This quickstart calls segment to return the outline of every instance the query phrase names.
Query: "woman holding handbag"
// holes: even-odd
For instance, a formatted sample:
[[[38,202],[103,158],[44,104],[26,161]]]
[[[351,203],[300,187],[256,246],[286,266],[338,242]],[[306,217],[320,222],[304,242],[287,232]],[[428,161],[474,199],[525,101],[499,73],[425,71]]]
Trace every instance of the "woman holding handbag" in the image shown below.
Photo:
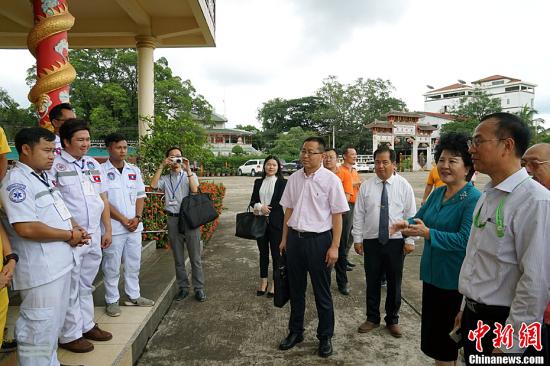
[[[270,250],[274,270],[277,266],[279,255],[279,245],[281,240],[284,215],[283,207],[280,204],[280,200],[285,188],[287,182],[282,175],[282,165],[280,161],[276,156],[270,155],[264,161],[263,169],[261,178],[255,180],[250,205],[253,208],[254,214],[266,216],[267,223],[265,235],[259,239],[257,239],[257,243],[260,255],[260,283],[256,292],[257,296],[262,296],[267,293],[268,297],[274,297],[274,288],[273,281],[268,292],[268,280],[269,254]]]

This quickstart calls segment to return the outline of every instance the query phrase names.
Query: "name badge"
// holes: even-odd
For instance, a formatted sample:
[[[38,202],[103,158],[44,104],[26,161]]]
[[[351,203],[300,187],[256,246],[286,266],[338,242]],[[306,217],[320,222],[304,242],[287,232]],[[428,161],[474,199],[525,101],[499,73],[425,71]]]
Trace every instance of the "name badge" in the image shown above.
[[[177,200],[168,200],[167,205],[170,206],[177,206],[178,203]]]
[[[89,196],[95,196],[96,194],[92,182],[88,180],[84,180],[82,183],[84,194],[84,195]]]
[[[71,215],[63,200],[59,198],[54,196],[54,206],[62,219],[62,220],[66,220],[70,219]]]

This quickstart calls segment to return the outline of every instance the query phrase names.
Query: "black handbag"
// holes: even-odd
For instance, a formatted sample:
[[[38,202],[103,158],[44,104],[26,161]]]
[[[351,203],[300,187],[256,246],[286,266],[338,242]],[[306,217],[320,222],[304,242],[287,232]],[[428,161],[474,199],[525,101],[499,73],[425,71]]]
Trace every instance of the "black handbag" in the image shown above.
[[[192,193],[182,199],[179,214],[178,226],[180,233],[184,233],[186,228],[187,227],[193,229],[197,228],[216,219],[219,215],[215,208],[213,201],[211,199],[209,194],[200,191],[197,193]]]
[[[286,253],[283,253],[283,255],[279,256],[278,266],[274,271],[274,306],[281,308],[288,302],[290,298],[288,278],[287,274],[286,257]]]
[[[236,216],[236,231],[235,236],[246,239],[258,239],[265,236],[267,225],[267,218],[264,216],[255,215],[253,212],[250,212],[250,206],[246,212],[238,213]]]

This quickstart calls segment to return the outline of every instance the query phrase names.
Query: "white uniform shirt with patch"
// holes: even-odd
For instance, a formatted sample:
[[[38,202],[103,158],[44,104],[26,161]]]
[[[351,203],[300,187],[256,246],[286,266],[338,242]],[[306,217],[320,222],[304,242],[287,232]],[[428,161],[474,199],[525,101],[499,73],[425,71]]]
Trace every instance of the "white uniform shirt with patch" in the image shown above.
[[[55,154],[56,156],[61,155],[62,148],[60,136],[58,135],[56,135],[55,138]]]
[[[64,200],[69,210],[75,221],[89,233],[95,233],[100,231],[101,215],[104,208],[104,204],[99,194],[106,192],[105,179],[100,164],[93,158],[89,156],[84,156],[78,161],[63,149],[60,155],[55,157],[54,163],[50,172],[56,181],[57,188],[61,191]]]
[[[58,189],[54,186],[52,176],[47,176],[50,188],[35,176],[32,169],[23,163],[17,162],[15,167],[8,172],[2,183],[0,196],[3,203],[3,221],[7,220],[11,224],[25,222],[41,222],[53,228],[67,230],[72,228],[70,217],[64,219],[56,206],[56,201],[62,202],[62,197]],[[20,257],[13,279],[14,290],[20,290],[33,288],[53,281],[70,271],[76,262],[75,250],[68,243],[60,241],[39,242],[19,237],[11,225],[5,225],[10,239],[13,251]]]
[[[137,199],[146,197],[144,185],[140,169],[135,165],[125,162],[122,173],[108,160],[105,163],[101,164],[106,181],[107,194],[110,205],[114,207],[123,215],[127,218],[134,218],[136,215],[136,203]],[[113,235],[126,234],[130,232],[117,220],[111,219],[112,231]],[[143,231],[143,224],[140,222],[135,232],[139,232]]]

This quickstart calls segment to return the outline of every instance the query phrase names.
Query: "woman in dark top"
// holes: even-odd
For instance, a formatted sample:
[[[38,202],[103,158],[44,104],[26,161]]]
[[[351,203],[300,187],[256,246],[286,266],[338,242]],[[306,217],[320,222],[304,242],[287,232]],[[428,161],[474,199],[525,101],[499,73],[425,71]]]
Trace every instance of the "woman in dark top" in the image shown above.
[[[279,159],[275,156],[268,156],[264,161],[263,169],[261,178],[255,180],[250,205],[253,209],[255,214],[266,216],[268,223],[264,237],[257,240],[260,256],[260,283],[257,290],[257,296],[262,296],[267,292],[267,297],[273,297],[274,291],[274,285],[272,283],[268,292],[268,282],[269,252],[271,249],[273,268],[276,268],[279,255],[279,245],[281,241],[284,214],[283,209],[279,203],[287,182],[282,175],[282,165]]]

